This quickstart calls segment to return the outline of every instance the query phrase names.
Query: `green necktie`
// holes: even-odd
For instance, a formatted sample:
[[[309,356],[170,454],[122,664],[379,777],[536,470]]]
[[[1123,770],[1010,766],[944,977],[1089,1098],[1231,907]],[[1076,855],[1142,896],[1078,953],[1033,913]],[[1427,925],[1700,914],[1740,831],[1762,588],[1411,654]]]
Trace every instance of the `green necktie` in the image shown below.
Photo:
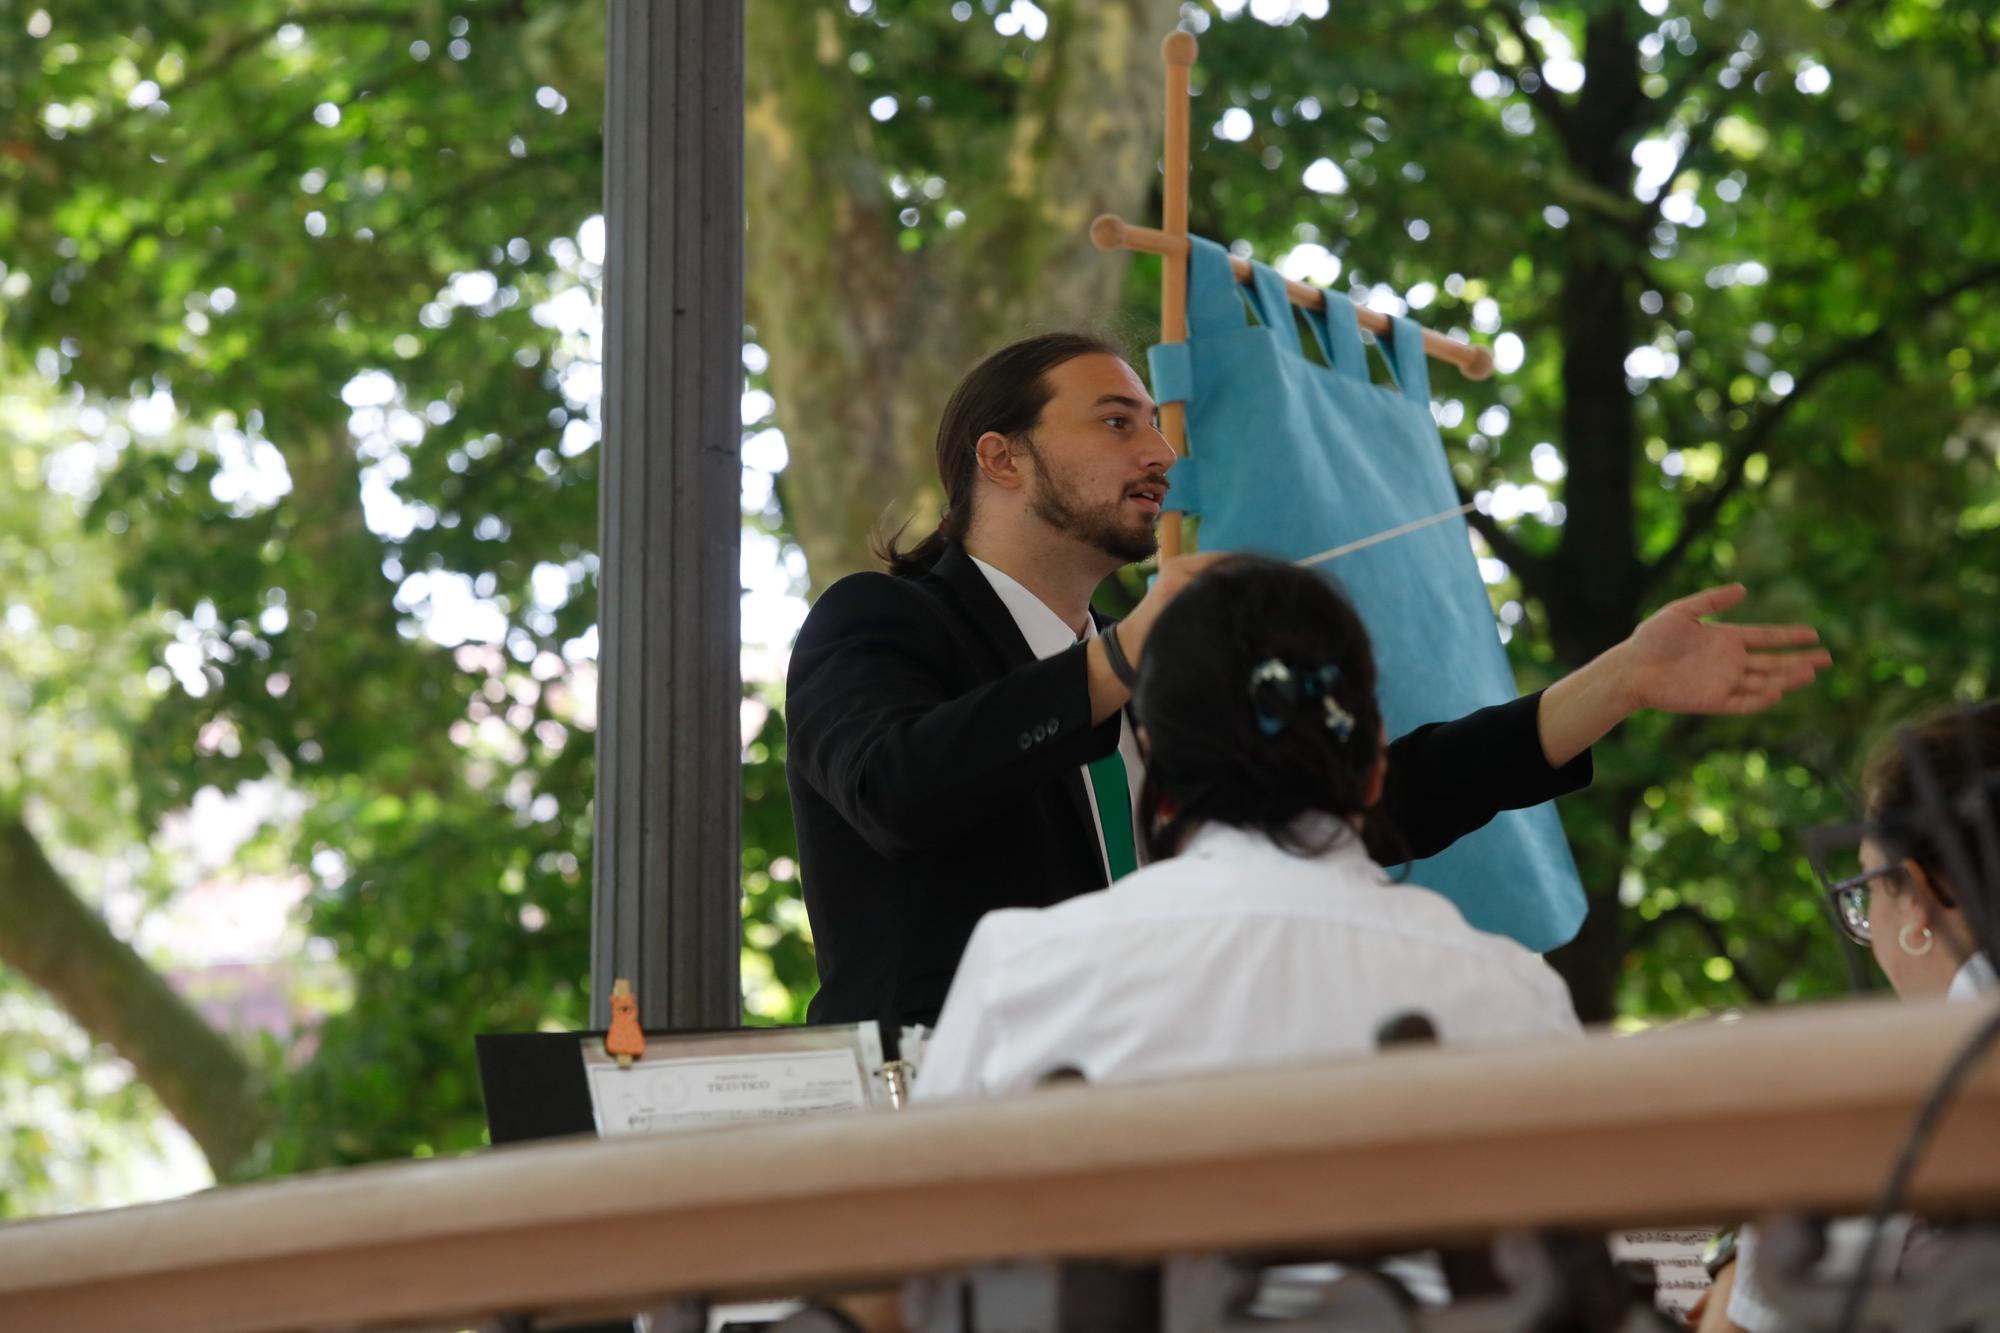
[[[1111,880],[1116,881],[1136,868],[1131,801],[1128,779],[1121,752],[1115,748],[1111,753],[1089,764],[1088,768],[1102,830]]]

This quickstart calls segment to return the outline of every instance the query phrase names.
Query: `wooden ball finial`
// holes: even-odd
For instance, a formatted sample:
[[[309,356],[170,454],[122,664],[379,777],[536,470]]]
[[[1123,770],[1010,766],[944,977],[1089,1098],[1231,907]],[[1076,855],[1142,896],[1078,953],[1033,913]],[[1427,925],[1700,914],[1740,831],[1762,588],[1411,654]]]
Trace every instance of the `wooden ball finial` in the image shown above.
[[[1186,67],[1195,64],[1198,53],[1198,43],[1193,34],[1179,29],[1167,35],[1162,44],[1162,58],[1166,64]]]
[[[1463,372],[1467,378],[1476,381],[1487,379],[1494,373],[1494,359],[1492,350],[1484,346],[1474,346],[1463,368]]]
[[[1094,219],[1089,228],[1090,239],[1097,248],[1106,251],[1114,251],[1122,247],[1126,230],[1126,223],[1115,214],[1106,213]]]

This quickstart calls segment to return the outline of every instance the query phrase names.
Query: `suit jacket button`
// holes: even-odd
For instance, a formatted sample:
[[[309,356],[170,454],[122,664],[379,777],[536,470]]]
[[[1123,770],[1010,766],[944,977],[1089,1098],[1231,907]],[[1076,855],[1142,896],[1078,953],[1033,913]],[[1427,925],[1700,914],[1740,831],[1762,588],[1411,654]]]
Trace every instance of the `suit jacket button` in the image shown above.
[[[1059,728],[1059,719],[1051,717],[1047,724],[1047,728],[1048,734],[1052,736],[1056,734]]]
[[[1048,735],[1048,729],[1043,725],[1036,725],[1033,730],[1033,735],[1036,742],[1040,742],[1046,740]]]
[[[1019,738],[1019,748],[1025,751],[1030,748],[1033,743],[1033,738],[1031,734],[1027,732],[1023,732]]]

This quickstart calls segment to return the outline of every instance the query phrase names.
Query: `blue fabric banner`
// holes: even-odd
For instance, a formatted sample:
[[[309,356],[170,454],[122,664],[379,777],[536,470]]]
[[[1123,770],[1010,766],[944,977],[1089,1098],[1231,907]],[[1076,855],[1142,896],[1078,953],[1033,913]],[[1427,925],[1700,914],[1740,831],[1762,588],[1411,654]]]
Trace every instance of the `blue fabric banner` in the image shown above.
[[[1279,273],[1259,263],[1248,293],[1235,281],[1226,252],[1210,241],[1191,239],[1187,370],[1177,352],[1161,358],[1185,384],[1190,455],[1176,466],[1167,508],[1200,514],[1199,544],[1203,550],[1246,550],[1294,561],[1452,507],[1460,502],[1430,409],[1428,368],[1417,324],[1398,317],[1383,351],[1398,388],[1372,384],[1354,309],[1347,296],[1328,290],[1326,311],[1301,311],[1329,364],[1318,365],[1302,355],[1296,316]],[[1391,736],[1514,698],[1516,688],[1462,516],[1353,553],[1320,568],[1350,597],[1370,630],[1379,667],[1380,700]],[[1544,951],[1572,939],[1586,912],[1582,888],[1555,809],[1545,805],[1503,815],[1440,855],[1412,865],[1411,880],[1449,896],[1472,924]],[[1259,324],[1246,319],[1246,294]]]

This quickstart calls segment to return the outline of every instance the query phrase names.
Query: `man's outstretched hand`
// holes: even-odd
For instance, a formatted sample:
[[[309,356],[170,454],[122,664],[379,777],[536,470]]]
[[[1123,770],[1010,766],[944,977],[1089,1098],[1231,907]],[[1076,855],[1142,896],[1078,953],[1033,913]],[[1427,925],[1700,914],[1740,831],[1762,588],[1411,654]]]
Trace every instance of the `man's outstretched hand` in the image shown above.
[[[1789,691],[1811,683],[1818,669],[1831,665],[1831,653],[1818,647],[1818,632],[1808,625],[1717,624],[1704,619],[1735,607],[1747,594],[1742,583],[1711,588],[1670,603],[1642,622],[1612,654],[1622,654],[1629,712],[1643,707],[1684,714],[1738,714],[1756,712],[1774,705]]]
[[[1711,622],[1705,619],[1737,605],[1747,594],[1742,584],[1732,584],[1703,591],[1667,604],[1639,625],[1628,638],[1548,689],[1541,698],[1538,721],[1545,757],[1556,768],[1569,762],[1642,707],[1683,714],[1745,714],[1768,708],[1793,689],[1808,684],[1832,656],[1817,645],[1818,632],[1806,625],[1748,625]]]

